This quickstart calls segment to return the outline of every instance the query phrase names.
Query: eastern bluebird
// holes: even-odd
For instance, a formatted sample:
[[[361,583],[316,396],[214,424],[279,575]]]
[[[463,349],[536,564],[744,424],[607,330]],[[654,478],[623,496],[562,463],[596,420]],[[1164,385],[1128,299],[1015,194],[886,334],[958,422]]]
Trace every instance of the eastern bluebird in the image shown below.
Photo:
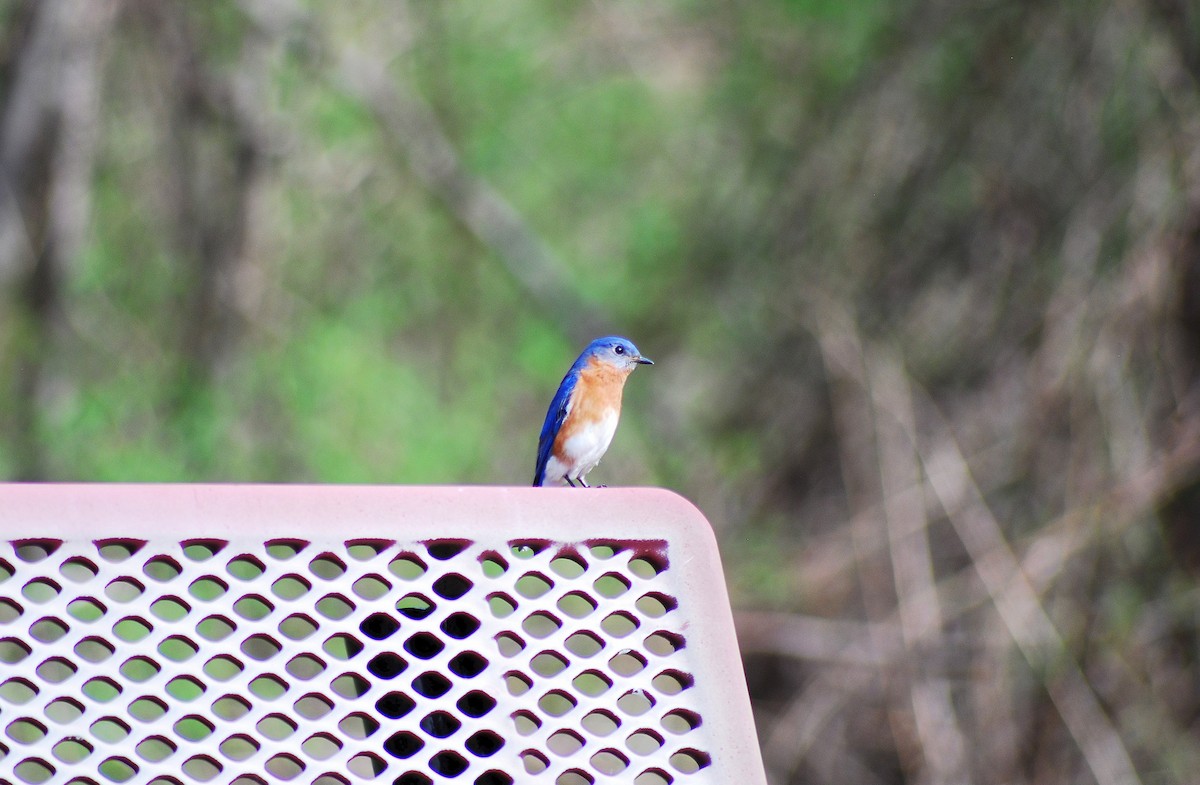
[[[587,488],[586,476],[599,462],[609,446],[618,424],[625,381],[638,364],[652,365],[627,338],[612,336],[593,340],[573,364],[563,379],[551,403],[540,435],[534,486],[566,484],[575,487],[576,482]]]

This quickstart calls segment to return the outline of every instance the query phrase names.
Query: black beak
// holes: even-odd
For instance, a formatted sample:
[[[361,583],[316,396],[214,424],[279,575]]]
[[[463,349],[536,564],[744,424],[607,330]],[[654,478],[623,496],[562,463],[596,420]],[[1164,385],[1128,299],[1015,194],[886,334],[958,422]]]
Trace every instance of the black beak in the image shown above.
[[[639,356],[634,361],[639,364],[654,365],[654,362],[648,358]]]

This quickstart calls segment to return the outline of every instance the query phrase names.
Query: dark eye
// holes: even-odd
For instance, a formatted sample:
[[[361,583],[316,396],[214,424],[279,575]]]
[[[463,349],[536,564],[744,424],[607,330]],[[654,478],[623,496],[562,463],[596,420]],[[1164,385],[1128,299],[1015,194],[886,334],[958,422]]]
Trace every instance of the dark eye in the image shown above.
[[[622,345],[618,345],[614,347],[614,351],[616,354],[621,355],[625,353],[625,349]]]

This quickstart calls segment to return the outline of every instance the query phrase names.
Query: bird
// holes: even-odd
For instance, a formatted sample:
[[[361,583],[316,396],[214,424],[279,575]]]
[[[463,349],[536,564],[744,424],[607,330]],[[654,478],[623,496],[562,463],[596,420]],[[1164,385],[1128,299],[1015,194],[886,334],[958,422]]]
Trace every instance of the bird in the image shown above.
[[[643,356],[629,339],[617,335],[594,339],[577,358],[562,380],[550,405],[540,434],[533,486],[562,485],[589,487],[585,477],[598,464],[610,445],[618,424],[625,381],[638,365],[654,365],[653,361]]]

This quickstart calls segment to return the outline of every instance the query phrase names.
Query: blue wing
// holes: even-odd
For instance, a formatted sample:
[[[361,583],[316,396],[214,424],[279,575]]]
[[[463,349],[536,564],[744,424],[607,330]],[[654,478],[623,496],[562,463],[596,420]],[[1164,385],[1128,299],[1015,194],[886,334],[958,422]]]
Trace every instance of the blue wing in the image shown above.
[[[546,466],[550,456],[554,441],[566,416],[568,405],[578,377],[573,367],[563,379],[550,405],[540,434],[536,469],[533,486],[541,486],[545,479]]]

